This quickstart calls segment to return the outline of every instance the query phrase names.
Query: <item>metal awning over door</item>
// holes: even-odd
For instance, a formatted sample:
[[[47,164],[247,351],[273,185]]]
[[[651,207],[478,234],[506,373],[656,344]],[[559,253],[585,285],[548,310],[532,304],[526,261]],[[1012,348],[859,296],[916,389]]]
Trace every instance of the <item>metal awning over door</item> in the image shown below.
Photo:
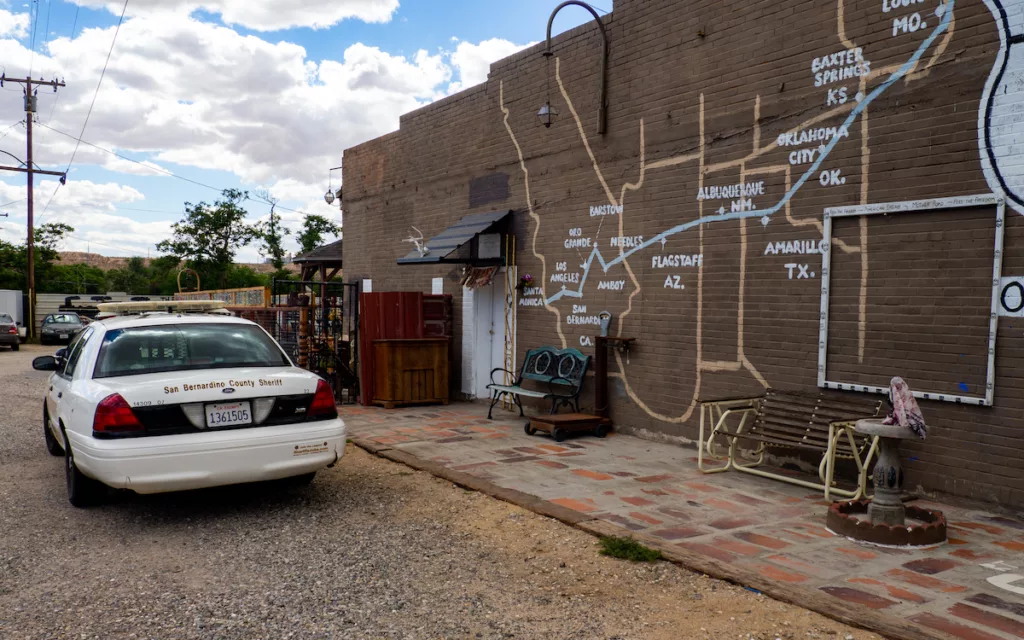
[[[439,234],[424,242],[404,257],[397,261],[399,265],[420,264],[471,264],[477,266],[495,266],[505,264],[505,237],[507,230],[507,219],[512,213],[511,209],[486,213],[472,214],[465,216]]]

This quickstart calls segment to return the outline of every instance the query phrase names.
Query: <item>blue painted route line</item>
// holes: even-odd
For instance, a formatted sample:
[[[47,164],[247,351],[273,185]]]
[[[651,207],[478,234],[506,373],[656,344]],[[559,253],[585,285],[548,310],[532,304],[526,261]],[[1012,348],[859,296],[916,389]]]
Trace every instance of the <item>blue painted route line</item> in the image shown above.
[[[563,289],[545,300],[548,305],[564,297],[583,298],[582,292],[594,261],[596,258],[604,272],[638,252],[671,236],[703,224],[757,217],[770,216],[782,209],[820,167],[841,139],[837,134],[829,142],[813,164],[775,205],[767,209],[723,213],[706,216],[673,227],[651,238],[634,248],[619,255],[610,261],[606,261],[596,245],[583,266],[584,270],[578,290]],[[918,48],[909,60],[889,76],[887,80],[873,90],[856,105],[841,126],[848,130],[868,105],[906,75],[918,62],[935,41],[950,25],[953,15],[954,0],[950,0],[944,4],[945,8],[940,23]]]

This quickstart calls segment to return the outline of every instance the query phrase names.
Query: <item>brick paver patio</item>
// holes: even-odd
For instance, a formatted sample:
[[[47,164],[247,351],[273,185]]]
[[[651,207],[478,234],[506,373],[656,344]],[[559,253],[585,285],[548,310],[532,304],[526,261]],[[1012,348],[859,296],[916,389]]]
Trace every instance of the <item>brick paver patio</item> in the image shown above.
[[[704,475],[696,469],[696,450],[617,434],[603,440],[585,435],[559,443],[544,435],[526,436],[519,416],[497,410],[495,421],[486,420],[486,406],[468,403],[448,406],[391,410],[343,407],[342,412],[355,442],[394,449],[544,500],[671,545],[753,571],[773,583],[797,586],[847,602],[855,603],[914,624],[936,636],[976,640],[1024,638],[1024,522],[991,512],[982,505],[967,508],[918,499],[916,505],[943,510],[949,523],[949,543],[929,550],[885,549],[854,542],[828,533],[824,524],[827,505],[821,494],[773,480],[735,473]]]

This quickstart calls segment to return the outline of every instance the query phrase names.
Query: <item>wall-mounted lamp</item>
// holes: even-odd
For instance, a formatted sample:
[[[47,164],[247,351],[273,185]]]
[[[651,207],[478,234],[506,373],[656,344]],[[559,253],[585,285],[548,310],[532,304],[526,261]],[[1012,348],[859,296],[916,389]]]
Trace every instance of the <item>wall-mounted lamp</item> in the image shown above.
[[[331,175],[333,171],[342,169],[342,166],[329,169],[329,187],[324,196],[324,200],[328,205],[332,205],[336,199],[340,201],[342,196],[342,189],[340,186],[336,193],[331,186]],[[343,205],[339,202],[339,207]]]
[[[608,38],[604,25],[595,9],[590,5],[580,0],[567,0],[554,9],[550,17],[547,28],[546,49],[543,55],[548,58],[553,57],[552,46],[552,28],[555,17],[565,6],[576,5],[584,8],[592,14],[599,27],[602,38],[601,67],[599,85],[599,111],[598,134],[606,133],[607,111],[607,74],[608,52]],[[538,114],[545,127],[550,127],[553,120],[558,114],[551,105],[549,96],[547,101]]]

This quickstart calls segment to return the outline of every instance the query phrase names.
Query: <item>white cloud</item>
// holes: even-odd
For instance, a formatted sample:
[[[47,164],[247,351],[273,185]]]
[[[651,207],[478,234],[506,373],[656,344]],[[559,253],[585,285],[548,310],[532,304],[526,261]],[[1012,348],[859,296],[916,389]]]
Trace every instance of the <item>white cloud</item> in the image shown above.
[[[491,63],[509,56],[518,51],[531,46],[536,43],[519,45],[503,39],[494,38],[475,44],[453,38],[453,42],[458,42],[457,47],[450,57],[452,64],[458,72],[459,81],[452,84],[449,92],[453,93],[463,89],[486,81],[489,73]]]
[[[342,219],[338,207],[324,204],[328,168],[341,165],[342,150],[397,129],[400,115],[448,94],[454,88],[485,80],[489,63],[522,47],[506,41],[490,40],[477,44],[459,41],[453,50],[396,55],[359,43],[350,45],[339,60],[312,60],[302,46],[286,41],[273,42],[191,17],[181,10],[184,3],[171,0],[166,5],[179,10],[154,14],[155,1],[141,5],[148,10],[124,21],[83,139],[145,161],[151,169],[125,161],[85,144],[80,145],[67,185],[58,193],[50,212],[61,216],[74,201],[78,168],[92,165],[123,174],[158,175],[159,162],[230,171],[250,190],[264,184],[289,207]],[[74,140],[49,130],[48,126],[77,137],[86,116],[115,31],[113,26],[83,29],[74,40],[58,37],[35,53],[33,75],[65,77],[68,85],[57,94],[39,90],[39,125],[35,128],[36,162],[47,169],[63,170],[76,146]],[[0,35],[0,56],[10,76],[26,74],[32,53],[18,40]],[[0,91],[0,135],[22,112],[21,91]],[[0,150],[23,156],[25,127],[15,127],[0,143]],[[144,242],[138,234],[156,229],[128,226],[125,235],[135,246],[151,248],[161,237]],[[235,0],[211,1],[202,5],[241,11]],[[104,194],[96,206],[123,201],[124,192]],[[40,186],[36,192],[37,212],[52,192]],[[284,218],[293,232],[299,228],[302,216],[290,213]],[[266,214],[266,206],[246,204],[254,219]],[[341,6],[383,6],[389,3],[341,2]],[[341,172],[334,172],[334,189],[340,186]],[[95,185],[84,191],[103,194]],[[1,114],[16,114],[5,122]],[[248,4],[272,6],[259,0]]]
[[[28,34],[28,30],[30,23],[30,14],[26,13],[14,13],[0,8],[0,37],[6,37],[23,38]]]
[[[170,221],[141,222],[116,213],[116,204],[130,205],[144,199],[143,194],[131,187],[110,183],[96,183],[89,181],[70,181],[50,200],[57,186],[56,180],[44,179],[36,184],[36,225],[63,222],[75,228],[72,238],[67,238],[63,250],[84,251],[88,247],[97,252],[122,255],[135,254],[145,255],[157,241],[170,235]],[[4,209],[10,218],[0,219],[0,239],[18,244],[24,244],[26,233],[26,211],[25,206],[26,186],[0,182],[0,202],[23,201]],[[43,211],[48,201],[51,205]]]
[[[220,15],[223,22],[229,25],[237,25],[259,31],[271,31],[296,27],[327,28],[347,19],[354,19],[372,23],[384,23],[390,20],[399,7],[399,0],[306,0],[287,2],[279,0],[134,0],[128,5],[127,16],[152,16],[156,14],[166,14],[187,15],[197,10],[201,10]],[[112,0],[72,0],[82,6],[107,9],[116,15],[120,14],[125,3]]]
[[[343,149],[396,129],[400,115],[442,95],[452,73],[442,54],[432,55],[422,50],[407,58],[356,43],[347,48],[341,61],[310,61],[303,47],[287,42],[274,43],[180,15],[141,17],[124,22],[84,139],[113,150],[153,154],[152,160],[231,171],[249,183],[268,183],[287,178],[306,181],[339,164]],[[64,76],[69,83],[58,96],[41,90],[38,107],[42,124],[76,135],[86,117],[113,33],[113,27],[85,29],[74,41],[61,37],[50,43],[50,56],[35,55],[35,67],[39,76]],[[37,128],[37,163],[65,165],[75,142],[42,127]],[[32,52],[13,39],[0,39],[0,58],[8,62],[8,73],[28,67]],[[20,92],[4,91],[0,93],[0,113],[17,113],[22,109]],[[75,163],[108,164],[104,152],[81,145]],[[23,131],[16,130],[0,143],[0,149],[23,149]],[[48,115],[58,99],[52,120]]]
[[[113,172],[124,173],[143,176],[167,176],[167,170],[155,163],[149,161],[133,162],[114,156],[107,156],[106,160],[103,164],[104,168]]]

